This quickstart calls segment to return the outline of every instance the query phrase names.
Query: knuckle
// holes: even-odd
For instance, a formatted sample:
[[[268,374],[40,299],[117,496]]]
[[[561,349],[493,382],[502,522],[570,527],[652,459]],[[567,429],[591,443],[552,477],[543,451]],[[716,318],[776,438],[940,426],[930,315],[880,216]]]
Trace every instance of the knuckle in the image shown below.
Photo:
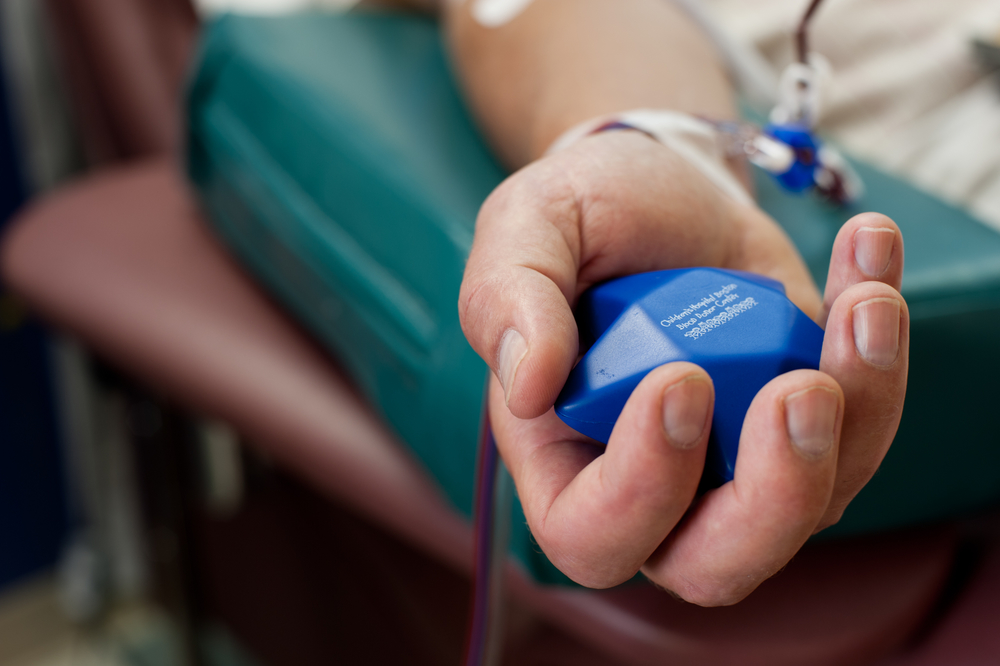
[[[461,285],[458,304],[459,306],[459,315],[460,323],[467,336],[470,332],[469,329],[477,318],[478,306],[483,294],[485,284],[484,280],[467,277]]]
[[[599,590],[612,588],[622,583],[630,577],[628,576],[618,576],[603,572],[597,572],[587,569],[580,569],[576,570],[564,571],[569,578],[575,582],[587,588]]]
[[[820,532],[839,523],[847,506],[843,506],[830,509],[818,524],[813,533],[815,534]]]
[[[787,493],[782,499],[782,504],[789,518],[790,524],[798,523],[806,527],[817,522],[827,509],[829,501],[829,492],[833,483],[826,483],[822,487],[803,489]]]
[[[555,567],[576,583],[590,589],[606,589],[619,585],[632,578],[640,570],[641,562],[632,562],[599,545],[589,544],[579,538],[571,537],[564,533],[547,531],[543,525],[531,530],[535,541]]]
[[[703,607],[719,607],[735,605],[747,597],[757,586],[759,582],[749,580],[725,583],[716,583],[712,585],[698,585],[688,582],[683,586],[672,588],[674,594],[686,602]]]
[[[515,197],[519,189],[521,178],[519,178],[520,172],[509,177],[502,182],[489,194],[481,206],[477,219],[477,227],[485,221],[502,214],[508,205],[511,199]]]
[[[845,462],[843,471],[838,474],[837,493],[845,507],[858,494],[877,472],[879,460],[866,463],[849,465]]]
[[[503,279],[497,275],[478,277],[472,277],[463,281],[460,291],[459,300],[459,319],[462,330],[466,337],[479,353],[484,353],[483,345],[490,346],[485,338],[497,332],[486,330],[489,326],[491,317],[498,310],[496,301],[499,294],[504,292]]]
[[[609,568],[590,565],[579,562],[562,562],[556,565],[565,575],[578,584],[591,589],[607,589],[617,586],[631,578],[638,570],[638,566],[630,571],[623,571],[618,568]]]
[[[777,484],[767,492],[767,496],[760,498],[760,505],[770,505],[769,511],[780,518],[783,524],[789,529],[799,530],[803,528],[807,530],[818,522],[828,509],[835,482],[836,469],[829,469],[817,474],[796,478],[789,483]]]
[[[801,478],[797,478],[788,483],[779,483],[767,489],[754,489],[745,498],[751,506],[779,521],[787,531],[798,533],[803,532],[808,533],[824,515],[828,509],[834,484],[832,472]]]
[[[543,208],[575,201],[576,195],[571,180],[563,169],[547,160],[541,160],[527,166],[506,179],[490,193],[480,209],[479,220],[490,219],[498,215],[503,215],[512,204],[526,204],[532,207]]]

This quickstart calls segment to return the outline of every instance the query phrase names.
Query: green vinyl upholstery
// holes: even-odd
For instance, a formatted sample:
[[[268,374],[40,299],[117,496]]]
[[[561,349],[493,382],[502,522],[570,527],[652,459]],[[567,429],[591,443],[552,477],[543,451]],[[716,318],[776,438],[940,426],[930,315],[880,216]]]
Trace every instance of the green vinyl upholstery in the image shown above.
[[[457,296],[479,205],[505,175],[484,144],[458,94],[435,23],[412,15],[356,14],[306,14],[275,18],[224,17],[207,28],[189,98],[189,172],[218,233],[249,269],[322,341],[434,478],[457,509],[471,514],[477,432],[487,368],[465,341],[458,323]],[[758,178],[759,201],[790,233],[820,285],[824,282],[831,245],[840,225],[855,212],[874,209],[892,216],[903,230],[907,256],[903,290],[912,316],[910,384],[900,432],[882,468],[828,535],[855,534],[946,518],[994,505],[1000,498],[1000,416],[995,379],[1000,373],[1000,236],[962,212],[864,164],[856,165],[869,191],[854,211],[782,193],[767,178]],[[534,546],[517,506],[510,550],[539,582],[565,581]]]

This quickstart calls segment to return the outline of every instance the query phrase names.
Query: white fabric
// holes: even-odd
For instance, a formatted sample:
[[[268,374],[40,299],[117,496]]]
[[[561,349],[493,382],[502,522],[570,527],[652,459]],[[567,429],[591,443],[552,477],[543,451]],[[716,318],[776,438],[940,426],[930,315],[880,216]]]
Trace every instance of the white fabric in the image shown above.
[[[995,0],[824,0],[813,20],[810,33],[811,49],[828,58],[833,70],[818,129],[854,154],[906,179],[920,187],[966,208],[1000,231],[1000,84],[976,63],[970,41],[976,35],[1000,36],[1000,3]],[[793,31],[806,3],[783,0],[703,0],[703,6],[724,33],[761,53],[777,72],[793,60]]]
[[[545,154],[553,154],[567,148],[604,125],[613,122],[620,122],[646,132],[695,167],[723,192],[741,204],[752,204],[752,198],[727,167],[724,148],[714,127],[705,121],[683,113],[667,110],[638,109],[596,118],[582,123],[568,130],[553,142]]]
[[[736,85],[749,102],[761,113],[767,113],[777,102],[778,78],[772,65],[766,61],[754,47],[743,40],[732,38],[723,28],[719,21],[708,11],[703,0],[669,0],[685,11],[701,28],[721,54]]]

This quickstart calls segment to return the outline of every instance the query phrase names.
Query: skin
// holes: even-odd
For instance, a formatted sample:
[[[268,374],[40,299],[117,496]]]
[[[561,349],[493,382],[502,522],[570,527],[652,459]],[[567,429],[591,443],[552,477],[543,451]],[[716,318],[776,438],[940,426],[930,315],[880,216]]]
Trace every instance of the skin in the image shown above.
[[[583,139],[564,152],[542,158],[545,148],[568,127],[597,116],[635,108],[672,109],[719,118],[734,118],[731,89],[711,44],[683,14],[664,0],[538,0],[521,15],[497,30],[477,25],[463,3],[448,5],[444,17],[454,59],[470,104],[500,157],[516,172],[493,192],[481,209],[458,303],[462,325],[470,343],[495,372],[490,391],[490,413],[498,447],[513,477],[533,535],[551,561],[575,581],[597,589],[617,585],[639,572],[690,602],[712,607],[738,602],[790,560],[810,535],[836,522],[849,502],[873,475],[891,443],[900,419],[906,386],[909,318],[899,290],[903,268],[903,240],[893,220],[871,212],[847,221],[836,239],[825,294],[820,294],[786,234],[760,209],[735,203],[668,148],[635,131],[608,132]],[[820,371],[795,370],[772,380],[755,397],[744,422],[734,480],[695,499],[708,439],[714,395],[710,377],[690,363],[670,363],[651,372],[630,396],[606,448],[575,432],[557,419],[551,407],[580,352],[572,307],[585,288],[609,278],[644,271],[702,265],[748,270],[781,280],[790,298],[826,330]]]

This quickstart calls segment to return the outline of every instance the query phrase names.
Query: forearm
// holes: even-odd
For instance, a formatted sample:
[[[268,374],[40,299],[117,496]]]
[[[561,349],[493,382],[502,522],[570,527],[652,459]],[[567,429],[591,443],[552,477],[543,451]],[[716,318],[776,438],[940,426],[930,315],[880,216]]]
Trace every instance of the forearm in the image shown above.
[[[718,118],[734,117],[732,91],[722,63],[709,40],[683,11],[666,0],[537,0],[513,21],[499,27],[483,27],[471,15],[472,0],[447,5],[445,20],[452,51],[469,102],[496,151],[508,166],[517,168],[540,156],[557,136],[575,124],[600,115],[637,108],[671,109]]]

